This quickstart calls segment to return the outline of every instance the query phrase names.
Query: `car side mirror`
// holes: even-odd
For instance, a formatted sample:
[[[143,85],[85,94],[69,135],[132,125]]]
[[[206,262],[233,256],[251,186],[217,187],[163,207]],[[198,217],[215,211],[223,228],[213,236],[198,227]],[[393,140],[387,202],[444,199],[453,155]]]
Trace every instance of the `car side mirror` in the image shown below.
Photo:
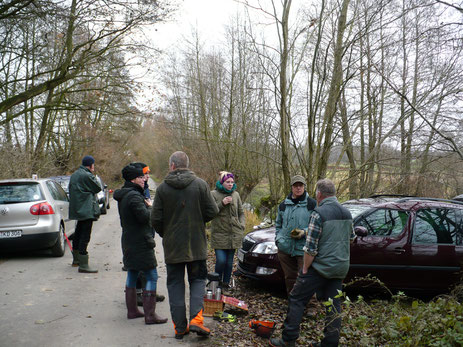
[[[354,228],[354,232],[356,235],[361,237],[366,236],[368,235],[368,231],[365,227],[361,226],[357,226]]]
[[[107,184],[104,184],[104,189],[107,189],[108,188]]]

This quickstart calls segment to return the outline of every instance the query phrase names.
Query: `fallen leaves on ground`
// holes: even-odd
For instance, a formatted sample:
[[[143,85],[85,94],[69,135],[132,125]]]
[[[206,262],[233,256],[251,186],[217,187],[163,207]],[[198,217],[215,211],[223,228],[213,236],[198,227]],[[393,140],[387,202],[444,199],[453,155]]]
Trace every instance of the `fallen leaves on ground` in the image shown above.
[[[283,286],[277,286],[267,283],[260,283],[257,281],[235,276],[235,286],[224,294],[244,301],[248,306],[248,312],[226,305],[225,304],[224,311],[236,315],[236,322],[221,321],[216,323],[213,330],[213,335],[210,340],[210,344],[216,346],[268,346],[268,339],[256,335],[255,330],[251,329],[249,325],[249,320],[263,320],[274,321],[277,325],[272,337],[281,337],[282,324],[286,316],[287,306],[288,303],[285,290]],[[319,341],[322,334],[324,323],[324,313],[324,309],[320,303],[309,303],[305,316],[301,324],[301,335],[297,342],[302,346],[307,346],[312,341]],[[214,272],[215,258],[213,252],[210,252],[208,260],[209,272]]]

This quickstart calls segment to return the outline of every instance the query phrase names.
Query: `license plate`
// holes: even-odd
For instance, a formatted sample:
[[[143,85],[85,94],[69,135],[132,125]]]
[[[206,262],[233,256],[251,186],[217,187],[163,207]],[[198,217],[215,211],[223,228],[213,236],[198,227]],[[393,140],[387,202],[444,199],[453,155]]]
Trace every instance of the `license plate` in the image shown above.
[[[14,230],[10,231],[6,231],[0,232],[0,238],[14,238],[21,237],[22,235],[22,230]]]
[[[238,259],[240,262],[244,262],[244,253],[243,251],[239,249],[237,255]]]

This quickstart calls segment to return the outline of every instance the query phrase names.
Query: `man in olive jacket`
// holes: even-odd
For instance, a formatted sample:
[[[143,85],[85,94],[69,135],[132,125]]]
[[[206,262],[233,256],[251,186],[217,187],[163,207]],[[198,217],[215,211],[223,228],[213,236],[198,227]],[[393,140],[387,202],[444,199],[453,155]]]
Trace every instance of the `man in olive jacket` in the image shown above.
[[[206,336],[210,335],[210,330],[203,325],[203,308],[207,271],[206,263],[207,255],[207,241],[205,229],[205,223],[213,219],[218,212],[218,208],[211,195],[209,187],[205,181],[195,176],[193,172],[189,170],[189,157],[183,152],[178,151],[172,154],[169,160],[169,174],[156,190],[151,217],[152,225],[157,233],[163,238],[163,244],[167,274],[167,285],[171,315],[174,325],[176,338],[181,339],[190,331],[195,332],[199,335]],[[184,279],[186,267],[190,289],[190,323],[186,320],[185,287]]]
[[[101,191],[101,187],[93,173],[95,160],[92,156],[88,155],[82,159],[82,164],[72,175],[70,179],[69,188],[70,203],[69,206],[69,218],[77,221],[73,242],[73,266],[79,266],[79,272],[88,273],[95,273],[99,271],[88,266],[88,255],[87,248],[91,234],[93,221],[97,221],[100,215],[100,210],[97,199],[95,194]]]

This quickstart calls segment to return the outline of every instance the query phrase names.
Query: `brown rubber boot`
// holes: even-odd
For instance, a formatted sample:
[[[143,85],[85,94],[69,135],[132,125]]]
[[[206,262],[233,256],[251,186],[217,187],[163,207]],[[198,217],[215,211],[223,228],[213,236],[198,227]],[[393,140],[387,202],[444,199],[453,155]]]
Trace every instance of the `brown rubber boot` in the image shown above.
[[[145,324],[162,324],[166,323],[168,319],[167,318],[163,318],[156,314],[155,310],[156,306],[156,291],[151,291],[143,290],[143,308],[145,315]]]
[[[144,317],[144,314],[138,310],[137,304],[136,289],[137,288],[130,288],[126,287],[125,290],[125,298],[127,309],[127,317],[128,319],[132,319],[142,317]]]

